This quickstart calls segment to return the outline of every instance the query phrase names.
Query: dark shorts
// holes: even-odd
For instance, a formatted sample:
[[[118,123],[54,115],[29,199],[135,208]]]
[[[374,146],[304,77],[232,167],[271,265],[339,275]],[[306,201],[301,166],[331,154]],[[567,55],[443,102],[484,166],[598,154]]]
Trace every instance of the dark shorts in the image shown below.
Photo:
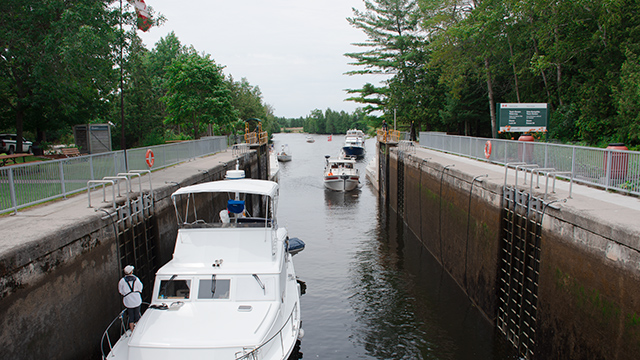
[[[127,308],[128,317],[129,319],[129,323],[137,323],[141,316],[140,310],[140,306],[139,306],[135,308]]]

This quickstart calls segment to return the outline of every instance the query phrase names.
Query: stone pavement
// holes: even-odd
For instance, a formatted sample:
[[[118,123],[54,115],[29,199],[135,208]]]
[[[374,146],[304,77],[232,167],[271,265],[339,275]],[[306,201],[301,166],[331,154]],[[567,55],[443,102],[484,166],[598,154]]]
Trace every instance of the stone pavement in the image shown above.
[[[13,259],[10,265],[17,266],[63,246],[67,243],[67,239],[61,238],[68,235],[70,229],[78,228],[79,224],[89,226],[107,214],[97,208],[111,209],[111,194],[112,190],[109,186],[106,191],[107,203],[103,202],[103,191],[101,185],[91,192],[91,202],[92,208],[89,208],[87,192],[83,192],[70,197],[19,210],[17,214],[10,213],[0,216],[0,260],[9,257]],[[203,173],[223,163],[229,166],[233,165],[235,158],[232,154],[231,148],[210,156],[195,159],[152,172],[151,177],[151,185],[155,193],[168,196],[183,183],[190,184],[187,180],[195,174]],[[144,192],[150,189],[149,175],[143,175],[142,180],[142,188]],[[133,177],[131,182],[133,193],[139,192],[139,185],[137,177]],[[121,183],[121,193],[126,195],[126,186]],[[127,197],[122,196],[115,201],[121,201]]]
[[[551,205],[545,214],[552,214],[557,211],[562,212],[562,217],[577,226],[638,251],[640,250],[640,200],[636,197],[608,191],[574,182],[570,193],[570,182],[561,180],[556,181],[555,193],[552,192],[552,178],[550,178],[547,196],[547,202],[561,200]],[[411,155],[430,163],[437,163],[441,167],[452,165],[447,171],[467,173],[471,177],[485,174],[489,175],[481,181],[500,187],[505,183],[505,166],[486,162],[418,147]],[[533,194],[539,197],[545,197],[545,178],[540,176],[540,188],[536,189],[536,180],[534,176]],[[528,173],[525,185],[523,172],[519,171],[518,188],[529,192],[531,181]],[[507,186],[514,186],[516,181],[514,168],[509,168],[508,173]]]

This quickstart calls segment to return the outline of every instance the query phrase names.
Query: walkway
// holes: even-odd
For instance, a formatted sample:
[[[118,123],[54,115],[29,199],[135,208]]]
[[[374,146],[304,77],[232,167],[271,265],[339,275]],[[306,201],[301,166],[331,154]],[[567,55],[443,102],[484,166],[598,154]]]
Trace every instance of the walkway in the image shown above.
[[[549,178],[549,188],[548,201],[567,199],[566,203],[558,202],[552,204],[546,213],[551,215],[555,211],[563,211],[563,218],[568,219],[575,225],[582,228],[607,237],[612,240],[636,250],[640,252],[640,199],[633,197],[573,183],[571,198],[569,198],[569,181],[556,180],[556,194],[551,193],[553,179]],[[426,161],[427,166],[434,163],[442,167],[454,164],[447,171],[465,173],[473,177],[485,174],[489,177],[482,179],[496,187],[502,187],[504,183],[505,167],[481,161],[417,147],[411,155]],[[530,181],[530,173],[525,186],[523,172],[519,171],[518,188],[529,191]],[[534,184],[534,193],[540,197],[544,197],[545,185],[545,178],[540,176],[540,189],[536,189]],[[515,171],[511,167],[508,172],[508,186],[515,186]],[[590,239],[584,239],[586,243]]]
[[[101,187],[91,192],[92,208],[88,208],[88,200],[86,191],[63,200],[58,200],[29,208],[21,209],[15,216],[13,213],[0,216],[0,265],[5,262],[5,268],[14,268],[59,248],[67,243],[67,239],[62,239],[61,235],[81,224],[92,227],[99,226],[100,221],[95,220],[105,216],[104,212],[96,209],[102,207],[110,208],[111,194],[111,189],[107,187],[107,203],[102,202],[103,196]],[[151,174],[151,183],[157,199],[167,197],[183,183],[190,184],[189,180],[192,176],[206,171],[223,163],[230,163],[235,159],[230,148],[225,151],[211,156],[200,158],[156,171]],[[142,191],[149,190],[148,174],[142,177]],[[135,177],[132,181],[132,186],[134,193],[139,191],[138,181]],[[121,183],[121,191],[123,195],[126,191],[125,186]],[[117,202],[125,197],[116,199]]]

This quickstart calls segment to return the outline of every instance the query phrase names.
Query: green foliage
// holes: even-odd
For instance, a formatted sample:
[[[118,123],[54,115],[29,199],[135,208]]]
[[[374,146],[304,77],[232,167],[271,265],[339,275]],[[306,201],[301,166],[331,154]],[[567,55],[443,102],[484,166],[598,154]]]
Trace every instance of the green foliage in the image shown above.
[[[37,2],[27,2],[16,0],[7,0],[0,3],[0,105],[0,125],[4,127],[15,127],[19,140],[25,129],[38,134],[38,140],[42,140],[42,131],[87,122],[86,119],[106,114],[106,100],[116,85],[112,49],[118,38],[115,28],[117,17],[106,1],[83,0],[71,2],[60,0]]]
[[[495,104],[499,102],[548,103],[551,110],[549,135],[562,141],[604,146],[609,142],[623,142],[631,147],[640,145],[640,92],[638,88],[640,67],[638,57],[640,49],[637,39],[640,34],[640,3],[629,0],[609,2],[578,1],[570,2],[520,0],[471,2],[456,0],[417,0],[418,8],[410,0],[366,0],[364,11],[354,10],[354,16],[348,19],[352,26],[363,31],[369,40],[355,45],[364,48],[364,52],[347,54],[360,68],[349,75],[372,74],[389,74],[389,79],[378,85],[366,84],[360,89],[351,89],[349,100],[364,104],[366,112],[381,111],[388,121],[395,112],[399,123],[406,125],[417,118],[423,130],[438,130],[470,135],[491,136],[496,130]]]
[[[206,126],[214,123],[221,127],[226,126],[237,119],[237,110],[233,108],[231,93],[224,81],[221,67],[212,60],[209,55],[201,56],[192,52],[179,57],[171,63],[167,69],[167,80],[166,85],[168,92],[162,99],[166,103],[168,116],[164,123],[191,127],[195,139],[199,138],[201,133],[206,132]]]

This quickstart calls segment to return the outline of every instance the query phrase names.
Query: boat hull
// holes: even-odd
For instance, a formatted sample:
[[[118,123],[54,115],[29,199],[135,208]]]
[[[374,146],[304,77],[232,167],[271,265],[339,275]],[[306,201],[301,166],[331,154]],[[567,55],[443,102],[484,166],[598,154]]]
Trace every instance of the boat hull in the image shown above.
[[[344,152],[345,157],[356,157],[356,159],[360,159],[364,158],[365,154],[365,150],[363,147],[351,146],[345,146],[342,148],[343,154]]]
[[[324,185],[327,189],[335,191],[351,191],[357,188],[359,183],[359,176],[353,175],[333,175],[329,176],[324,176]]]

